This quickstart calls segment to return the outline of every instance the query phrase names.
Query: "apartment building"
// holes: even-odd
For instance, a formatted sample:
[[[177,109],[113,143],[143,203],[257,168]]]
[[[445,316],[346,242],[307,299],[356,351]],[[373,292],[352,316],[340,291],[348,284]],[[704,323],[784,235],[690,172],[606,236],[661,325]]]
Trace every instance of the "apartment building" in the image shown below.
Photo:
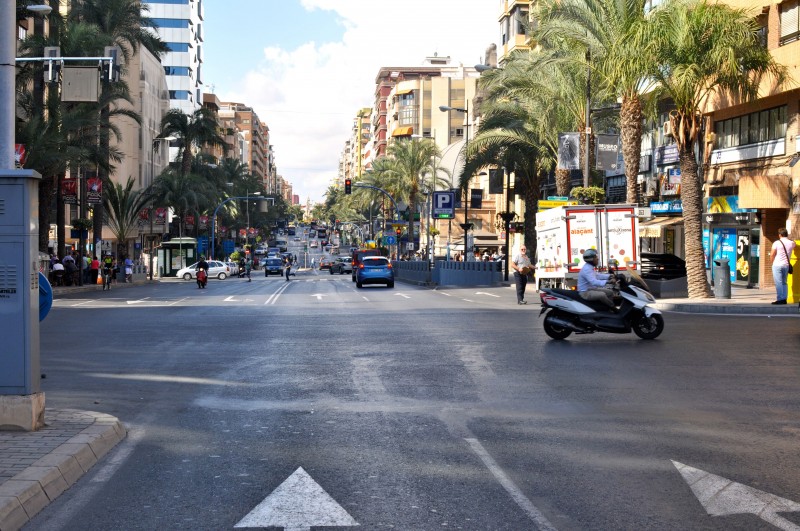
[[[500,48],[498,51],[501,57],[500,62],[512,52],[519,49],[526,50],[530,50],[532,45],[529,35],[529,29],[532,23],[530,19],[530,12],[533,2],[532,0],[500,0],[500,14],[498,18],[500,30]]]
[[[246,163],[252,172],[261,178],[268,193],[274,192],[269,186],[274,174],[274,164],[271,147],[269,143],[269,128],[259,118],[256,112],[250,107],[242,103],[232,102],[220,102],[218,114],[220,121],[224,124],[226,143],[236,143],[238,146],[235,151],[242,162]]]
[[[747,9],[754,14],[759,25],[762,42],[777,62],[785,66],[792,81],[779,88],[769,81],[763,84],[757,101],[748,103],[727,99],[718,99],[712,102],[708,112],[704,140],[704,172],[707,209],[703,219],[709,259],[728,258],[735,273],[735,282],[764,288],[773,286],[769,254],[779,228],[786,227],[792,239],[800,239],[800,88],[797,83],[800,78],[800,3],[796,0],[777,2],[762,0],[725,0],[732,7]]]
[[[168,46],[170,50],[162,59],[163,67],[167,80],[171,108],[179,108],[189,115],[202,105],[202,78],[204,17],[203,0],[147,0],[143,2],[149,9],[148,16],[157,27],[153,29]]]

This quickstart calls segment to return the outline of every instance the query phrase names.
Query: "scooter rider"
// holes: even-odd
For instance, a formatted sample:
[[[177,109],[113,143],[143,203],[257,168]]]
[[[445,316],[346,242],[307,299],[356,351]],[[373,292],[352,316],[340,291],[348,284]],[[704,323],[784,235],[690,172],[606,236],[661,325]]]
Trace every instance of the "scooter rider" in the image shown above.
[[[201,281],[198,276],[198,288],[203,288],[208,279],[209,265],[202,254],[198,263],[196,267],[197,274],[201,271],[205,273],[205,280]]]
[[[595,268],[599,262],[599,257],[597,251],[593,249],[584,251],[583,258],[585,262],[579,273],[577,288],[580,295],[583,299],[590,301],[599,301],[607,305],[614,311],[615,305],[613,301],[614,294],[612,290],[605,287],[608,280],[611,276],[610,274],[598,273]]]

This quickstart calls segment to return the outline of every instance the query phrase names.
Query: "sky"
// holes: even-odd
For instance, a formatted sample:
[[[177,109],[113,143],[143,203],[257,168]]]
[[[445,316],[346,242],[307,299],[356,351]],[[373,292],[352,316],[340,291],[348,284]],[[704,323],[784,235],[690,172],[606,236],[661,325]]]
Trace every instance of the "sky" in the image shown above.
[[[291,183],[301,201],[321,202],[330,183],[337,176],[339,159],[350,134],[356,112],[362,107],[374,107],[375,78],[380,68],[386,66],[418,66],[430,55],[448,56],[467,66],[481,63],[487,46],[498,41],[500,0],[212,0],[205,2],[203,83],[205,92],[214,92],[223,101],[235,101],[251,106],[270,129],[270,141],[274,148],[278,173]]]

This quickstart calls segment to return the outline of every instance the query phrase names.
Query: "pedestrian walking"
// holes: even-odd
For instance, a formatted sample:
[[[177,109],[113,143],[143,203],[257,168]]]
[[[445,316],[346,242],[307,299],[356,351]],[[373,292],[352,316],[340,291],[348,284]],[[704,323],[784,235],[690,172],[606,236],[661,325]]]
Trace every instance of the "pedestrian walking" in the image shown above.
[[[132,272],[134,263],[130,257],[125,257],[124,262],[125,282],[128,283],[132,282]]]
[[[792,266],[790,262],[795,246],[795,242],[788,238],[788,232],[786,228],[779,228],[778,233],[779,239],[773,242],[770,256],[772,263],[772,268],[773,278],[776,290],[777,298],[772,304],[779,305],[787,304],[788,292],[788,275],[793,273]]]
[[[516,286],[517,302],[520,306],[528,303],[524,298],[528,279],[533,271],[533,267],[529,257],[527,255],[526,245],[523,244],[520,248],[518,253],[514,256],[510,265],[514,270],[514,277]]]
[[[91,270],[90,280],[91,284],[96,285],[99,276],[100,264],[98,258],[95,254],[90,264],[90,272]]]

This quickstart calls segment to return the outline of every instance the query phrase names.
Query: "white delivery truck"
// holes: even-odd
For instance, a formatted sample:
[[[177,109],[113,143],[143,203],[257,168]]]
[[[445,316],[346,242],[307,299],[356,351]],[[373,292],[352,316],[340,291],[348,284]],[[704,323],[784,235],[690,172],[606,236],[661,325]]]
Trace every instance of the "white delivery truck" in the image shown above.
[[[548,287],[574,288],[577,284],[577,276],[584,263],[582,257],[585,250],[596,249],[600,257],[599,267],[607,267],[610,258],[618,262],[620,271],[631,269],[639,270],[640,252],[638,233],[637,206],[627,204],[609,204],[605,205],[566,205],[539,211],[536,215],[537,246],[536,269],[537,288]]]

